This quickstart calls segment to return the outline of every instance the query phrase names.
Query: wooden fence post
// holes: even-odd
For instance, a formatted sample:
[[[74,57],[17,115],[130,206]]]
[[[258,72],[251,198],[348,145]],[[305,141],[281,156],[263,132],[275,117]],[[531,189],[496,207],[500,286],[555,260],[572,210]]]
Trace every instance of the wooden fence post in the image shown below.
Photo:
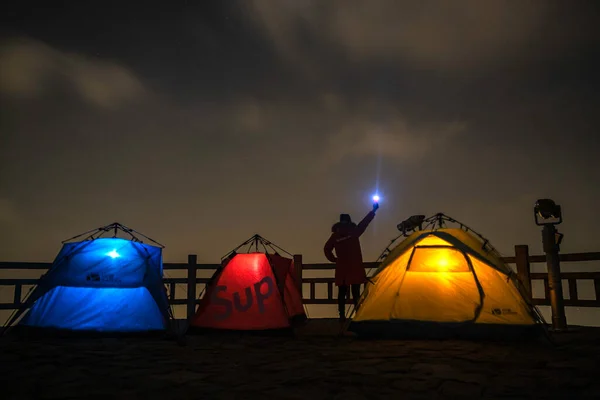
[[[197,255],[191,253],[188,257],[188,268],[187,291],[187,319],[192,318],[195,313],[196,301],[196,285],[197,277],[196,279],[197,269]]]
[[[532,294],[529,257],[528,245],[515,245],[515,259],[517,271],[517,276],[522,285],[528,297],[528,300],[531,301],[533,297]]]
[[[303,266],[302,255],[300,254],[295,254],[297,255],[293,255],[294,270],[295,270],[297,283],[299,292],[302,300],[303,298]]]

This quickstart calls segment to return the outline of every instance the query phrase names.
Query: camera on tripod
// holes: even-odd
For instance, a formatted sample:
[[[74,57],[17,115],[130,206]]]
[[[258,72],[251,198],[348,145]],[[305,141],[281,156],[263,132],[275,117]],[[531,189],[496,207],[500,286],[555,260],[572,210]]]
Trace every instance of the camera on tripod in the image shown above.
[[[425,219],[425,215],[414,215],[397,225],[397,229],[405,236],[417,230],[422,230],[422,224]]]

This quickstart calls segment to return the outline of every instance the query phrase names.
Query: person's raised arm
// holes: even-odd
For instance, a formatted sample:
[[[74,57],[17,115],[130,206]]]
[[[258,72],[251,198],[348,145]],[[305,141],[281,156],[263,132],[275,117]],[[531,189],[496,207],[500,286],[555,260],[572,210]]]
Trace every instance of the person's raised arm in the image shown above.
[[[356,234],[357,236],[361,236],[372,221],[374,219],[376,211],[379,207],[379,206],[376,202],[373,207],[373,210],[368,213],[360,222],[357,226],[356,230]]]

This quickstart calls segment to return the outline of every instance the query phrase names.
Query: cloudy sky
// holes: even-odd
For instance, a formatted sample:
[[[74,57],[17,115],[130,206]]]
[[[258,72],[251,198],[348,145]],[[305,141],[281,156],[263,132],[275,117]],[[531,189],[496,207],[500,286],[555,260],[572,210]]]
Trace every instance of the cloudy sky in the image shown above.
[[[148,2],[141,7],[122,2],[73,2],[67,6],[4,5],[2,11],[0,50],[0,260],[51,261],[65,238],[118,220],[166,244],[166,261],[185,261],[187,253],[197,253],[200,262],[213,262],[256,232],[311,262],[324,262],[322,247],[339,213],[348,212],[357,220],[368,211],[370,195],[378,189],[383,197],[380,212],[362,240],[366,259],[375,259],[396,232],[395,225],[410,215],[444,212],[478,230],[508,256],[516,244],[529,244],[535,253],[541,251],[539,229],[534,225],[532,207],[537,198],[552,197],[564,206],[564,251],[599,251],[600,243],[595,235],[600,218],[595,211],[600,201],[599,112],[600,89],[597,23],[598,7],[595,1],[358,1],[267,0],[263,1],[188,1]]]

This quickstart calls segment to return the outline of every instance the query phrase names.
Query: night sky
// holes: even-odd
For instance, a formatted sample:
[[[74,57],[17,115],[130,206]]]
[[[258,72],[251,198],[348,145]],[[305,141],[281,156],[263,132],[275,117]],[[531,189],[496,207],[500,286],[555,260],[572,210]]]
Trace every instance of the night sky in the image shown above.
[[[541,251],[541,235],[534,223],[532,208],[536,198],[551,197],[564,207],[564,252],[599,251],[600,166],[598,128],[600,120],[598,1],[301,1],[220,1],[106,2],[14,2],[2,6],[0,53],[0,261],[51,261],[60,248],[60,241],[82,232],[117,221],[134,228],[166,245],[165,261],[185,261],[187,253],[197,253],[199,262],[212,263],[257,232],[289,251],[303,254],[307,262],[325,262],[322,248],[339,213],[350,213],[357,221],[370,209],[370,197],[377,189],[383,198],[378,216],[362,239],[365,258],[373,261],[396,233],[396,224],[411,215],[443,212],[477,229],[508,256],[516,244],[530,244],[533,254]]]

